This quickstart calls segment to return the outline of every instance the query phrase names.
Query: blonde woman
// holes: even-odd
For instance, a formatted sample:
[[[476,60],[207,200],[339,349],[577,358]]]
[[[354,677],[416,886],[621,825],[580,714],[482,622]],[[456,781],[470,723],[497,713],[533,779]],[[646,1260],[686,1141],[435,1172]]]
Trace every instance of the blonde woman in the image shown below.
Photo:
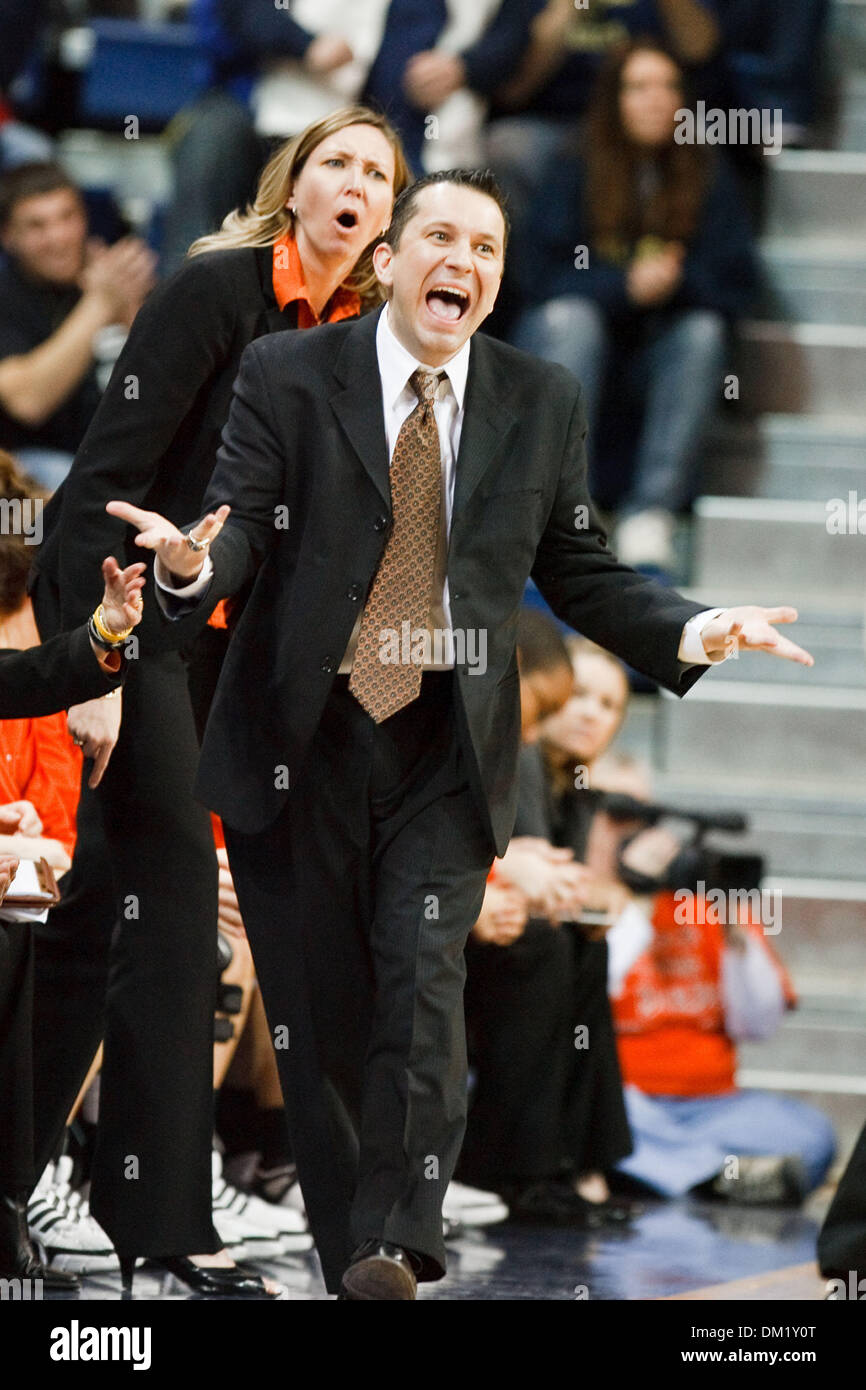
[[[69,727],[86,756],[76,855],[63,901],[41,934],[37,949],[37,1157],[46,1162],[103,1032],[105,1041],[99,1134],[92,1177],[91,1208],[122,1257],[150,1255],[200,1293],[265,1296],[263,1281],[237,1270],[219,1249],[211,1224],[212,1030],[216,980],[217,864],[209,818],[191,791],[198,750],[185,666],[152,607],[141,628],[141,657],[131,662],[122,700],[92,701],[69,710]],[[263,170],[255,203],[228,216],[219,232],[195,242],[185,265],[143,307],[67,480],[49,505],[33,600],[42,637],[79,624],[94,607],[93,557],[125,551],[126,526],[105,513],[105,502],[116,495],[156,508],[179,523],[197,514],[214,462],[241,354],[250,341],[266,333],[308,327],[356,315],[379,301],[370,252],[389,222],[394,198],[410,179],[398,137],[383,118],[362,107],[347,107],[315,123],[278,151]]]

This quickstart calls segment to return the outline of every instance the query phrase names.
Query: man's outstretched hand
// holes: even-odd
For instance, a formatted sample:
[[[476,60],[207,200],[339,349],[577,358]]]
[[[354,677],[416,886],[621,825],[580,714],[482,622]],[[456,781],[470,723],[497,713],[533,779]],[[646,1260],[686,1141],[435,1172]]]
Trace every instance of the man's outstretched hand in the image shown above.
[[[106,511],[138,528],[135,544],[153,551],[167,570],[179,581],[193,581],[200,573],[207,550],[196,551],[189,546],[186,535],[160,514],[142,509],[122,501],[110,501],[106,506]],[[230,507],[224,503],[216,512],[209,514],[193,528],[195,540],[210,541],[216,538],[230,512]]]
[[[808,667],[814,666],[814,659],[810,654],[781,633],[777,632],[774,625],[794,623],[798,616],[796,608],[784,606],[769,608],[751,605],[728,608],[715,619],[711,619],[701,631],[701,638],[706,654],[711,657],[721,657],[749,650],[761,650]]]

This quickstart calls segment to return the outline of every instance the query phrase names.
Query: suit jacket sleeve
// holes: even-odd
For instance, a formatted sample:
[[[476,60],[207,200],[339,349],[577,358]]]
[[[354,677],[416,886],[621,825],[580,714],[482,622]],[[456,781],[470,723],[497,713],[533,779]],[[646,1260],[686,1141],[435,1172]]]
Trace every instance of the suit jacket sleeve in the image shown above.
[[[684,624],[707,606],[693,603],[620,563],[608,546],[605,534],[591,502],[586,485],[586,421],[579,387],[567,435],[555,499],[536,553],[532,576],[557,617],[677,695],[683,695],[707,668],[683,665],[676,657]]]
[[[104,695],[121,683],[124,666],[115,678],[103,670],[94,654],[85,626],[68,633],[63,633],[40,646],[23,651],[0,651],[0,718],[38,718]]]
[[[186,613],[200,620],[204,613],[209,613],[221,599],[234,595],[252,579],[279,536],[282,519],[279,508],[288,506],[286,477],[287,465],[286,449],[280,438],[260,358],[261,343],[252,343],[243,354],[229,414],[215,468],[204,499],[202,516],[183,529],[192,530],[203,517],[226,502],[233,508],[225,526],[210,548],[214,577],[200,600],[179,601],[157,587],[156,599],[167,616],[182,621]]]
[[[194,258],[164,285],[157,288],[137,315],[130,334],[61,492],[63,538],[58,565],[63,629],[75,628],[89,617],[103,588],[99,562],[109,553],[122,557],[127,533],[126,523],[105,513],[105,502],[114,497],[147,508],[162,458],[188,414],[191,402],[228,356],[234,325],[234,310],[209,255]]]

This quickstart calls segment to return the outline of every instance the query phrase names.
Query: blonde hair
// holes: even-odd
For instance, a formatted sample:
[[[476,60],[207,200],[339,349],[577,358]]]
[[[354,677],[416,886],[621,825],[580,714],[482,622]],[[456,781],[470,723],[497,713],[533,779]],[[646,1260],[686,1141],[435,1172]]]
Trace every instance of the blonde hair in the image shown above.
[[[395,160],[394,199],[413,181],[399,136],[385,117],[362,105],[353,105],[336,110],[324,118],[312,123],[300,134],[278,148],[263,169],[254,202],[244,209],[238,208],[228,214],[218,232],[200,237],[189,247],[189,257],[215,250],[237,247],[261,247],[273,244],[294,228],[294,216],[284,204],[309,157],[324,140],[351,125],[365,124],[381,131],[391,146]],[[360,294],[365,307],[381,301],[384,297],[373,269],[372,255],[375,242],[365,249],[343,286]]]

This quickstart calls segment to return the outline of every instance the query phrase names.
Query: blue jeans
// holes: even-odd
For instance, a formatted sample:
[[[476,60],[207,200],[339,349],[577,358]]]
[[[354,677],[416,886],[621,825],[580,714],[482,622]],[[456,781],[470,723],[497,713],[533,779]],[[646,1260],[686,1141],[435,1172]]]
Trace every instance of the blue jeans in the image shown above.
[[[772,1092],[746,1091],[694,1099],[649,1096],[630,1085],[625,1087],[626,1110],[634,1144],[633,1153],[617,1165],[618,1170],[640,1181],[665,1197],[677,1197],[722,1172],[729,1156],[763,1155],[798,1156],[804,1165],[810,1190],[822,1181],[835,1155],[835,1134],[828,1118],[813,1106]]]
[[[615,324],[597,303],[581,295],[553,299],[521,314],[510,337],[515,346],[568,368],[580,381],[584,390],[590,440],[594,439],[602,396],[614,368],[617,372],[617,384],[640,397],[642,410],[631,483],[620,505],[623,515],[654,507],[676,512],[687,506],[695,494],[700,448],[714,403],[721,398],[727,332],[724,318],[714,311],[698,309],[651,312]]]

